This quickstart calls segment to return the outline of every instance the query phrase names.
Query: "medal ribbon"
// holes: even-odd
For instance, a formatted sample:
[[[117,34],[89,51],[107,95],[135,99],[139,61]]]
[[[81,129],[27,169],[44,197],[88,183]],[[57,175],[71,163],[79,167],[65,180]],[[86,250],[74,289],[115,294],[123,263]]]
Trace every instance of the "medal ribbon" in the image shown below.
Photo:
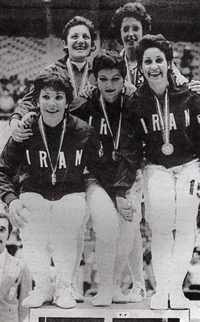
[[[102,94],[100,96],[100,104],[102,108],[107,125],[113,140],[113,146],[115,151],[118,150],[120,137],[121,129],[122,118],[123,102],[123,94],[121,97],[121,104],[120,115],[118,127],[115,139],[110,125],[110,124],[106,110],[106,108],[104,100]]]
[[[169,143],[170,141],[170,137],[169,120],[169,106],[168,95],[168,91],[166,90],[164,101],[164,110],[163,115],[164,113],[164,119],[163,121],[163,117],[160,104],[158,99],[155,95],[156,105],[156,107],[159,118],[159,120],[163,137],[164,144],[165,143]]]
[[[44,125],[43,122],[41,115],[38,120],[39,127],[40,131],[45,147],[49,160],[52,171],[52,184],[55,185],[56,181],[56,174],[58,163],[60,153],[63,142],[64,136],[66,129],[66,118],[64,118],[63,123],[62,132],[61,134],[59,147],[57,156],[56,163],[54,167],[53,166],[51,158],[50,153],[47,142]]]
[[[127,73],[126,77],[129,82],[135,84],[133,85],[137,86],[137,76],[138,66],[137,66],[133,69],[133,73],[131,73],[126,55],[124,55],[124,58],[126,66]],[[132,79],[131,75],[132,75],[134,75],[133,80],[132,82]]]
[[[74,98],[77,98],[79,96],[86,84],[86,80],[88,75],[88,63],[87,61],[84,67],[84,71],[82,77],[80,87],[78,91],[78,84],[77,86],[75,75],[73,69],[72,64],[69,58],[68,58],[66,63],[69,73],[69,77],[71,81],[74,91]]]

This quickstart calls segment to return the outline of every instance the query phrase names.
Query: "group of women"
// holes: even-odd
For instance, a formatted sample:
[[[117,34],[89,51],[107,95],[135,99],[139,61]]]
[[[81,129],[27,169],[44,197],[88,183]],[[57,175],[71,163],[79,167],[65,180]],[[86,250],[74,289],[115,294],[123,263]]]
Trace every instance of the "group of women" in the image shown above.
[[[156,293],[152,296],[150,304],[151,309],[186,309],[191,305],[183,295],[182,286],[192,255],[194,244],[194,235],[199,198],[200,98],[200,81],[188,82],[180,73],[173,63],[173,51],[171,43],[161,35],[150,35],[151,19],[143,6],[139,3],[128,3],[115,12],[112,26],[117,39],[125,47],[120,54],[103,50],[95,57],[92,68],[86,59],[95,48],[96,35],[92,22],[82,17],[76,16],[68,22],[63,31],[63,44],[66,55],[43,70],[35,81],[34,88],[22,101],[11,117],[12,136],[2,152],[0,163],[0,196],[9,208],[10,219],[14,225],[20,227],[24,256],[37,286],[21,304],[28,307],[37,307],[48,301],[52,301],[61,308],[71,308],[84,299],[76,289],[76,279],[84,245],[84,233],[89,216],[91,216],[96,237],[95,251],[100,279],[98,293],[92,300],[93,306],[108,306],[112,303],[123,303],[140,302],[146,297],[143,269],[142,241],[140,232],[141,210],[141,199],[144,194],[145,206],[145,217],[152,231],[152,258],[156,284]],[[123,270],[128,263],[133,281],[133,286],[127,297],[121,292],[118,281]],[[52,285],[49,270],[52,259],[57,272],[56,288]],[[12,178],[18,173],[22,189],[19,195]]]

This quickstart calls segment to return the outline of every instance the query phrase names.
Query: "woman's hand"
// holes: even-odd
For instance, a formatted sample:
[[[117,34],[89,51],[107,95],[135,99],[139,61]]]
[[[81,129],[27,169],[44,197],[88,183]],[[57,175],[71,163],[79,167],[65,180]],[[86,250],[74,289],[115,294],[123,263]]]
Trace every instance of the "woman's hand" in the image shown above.
[[[29,128],[26,128],[26,126],[24,122],[19,120],[13,119],[10,123],[12,134],[13,139],[17,142],[23,142],[23,141],[28,139],[29,137],[33,135],[32,132],[33,131]]]
[[[116,197],[116,201],[118,210],[121,215],[122,215],[124,219],[131,222],[133,221],[134,213],[136,210],[132,205],[130,201],[129,202],[126,198],[120,197]]]
[[[26,217],[29,212],[30,211],[26,208],[23,208],[22,202],[18,199],[13,199],[15,200],[12,200],[9,206],[9,215],[12,225],[18,228],[20,228],[24,227],[24,224],[28,222]]]
[[[86,86],[84,88],[80,94],[80,96],[87,98],[92,96],[92,94],[93,90],[97,87],[96,86],[92,84],[88,81]]]
[[[181,86],[188,83],[189,82],[188,79],[179,72],[180,73],[176,73],[175,75],[175,79],[177,86]]]
[[[131,96],[137,89],[135,85],[128,81],[125,81],[124,84],[125,91],[126,95]]]
[[[37,117],[37,113],[35,112],[30,112],[26,114],[25,114],[22,119],[23,120],[21,120],[24,125],[24,128],[31,128],[31,127],[35,121]]]

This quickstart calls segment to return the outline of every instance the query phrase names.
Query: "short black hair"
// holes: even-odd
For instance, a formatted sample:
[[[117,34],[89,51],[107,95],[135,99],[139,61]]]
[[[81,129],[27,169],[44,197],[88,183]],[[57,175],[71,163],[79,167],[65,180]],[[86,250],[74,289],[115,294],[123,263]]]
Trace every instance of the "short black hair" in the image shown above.
[[[137,50],[136,48],[136,52],[138,64],[141,67],[143,59],[144,52],[149,48],[156,47],[160,49],[165,55],[166,59],[168,63],[172,62],[173,58],[173,50],[171,42],[168,41],[164,36],[160,34],[154,35],[146,34],[139,42]]]
[[[8,237],[9,237],[12,231],[13,227],[8,216],[10,215],[7,214],[6,207],[5,209],[5,214],[4,212],[0,212],[0,219],[2,219],[6,218],[8,222]]]
[[[63,39],[66,43],[67,42],[67,38],[68,34],[70,28],[79,25],[84,25],[88,28],[90,33],[92,45],[91,43],[92,48],[95,45],[94,42],[97,38],[97,33],[93,24],[92,21],[89,20],[82,16],[75,16],[67,23],[63,29],[62,36],[62,41]],[[67,51],[67,49],[65,49],[63,50]]]
[[[123,79],[125,79],[127,71],[126,69],[126,65],[123,57],[118,54],[117,52],[105,50],[102,50],[99,54],[99,55],[94,58],[93,65],[93,71],[96,79],[97,79],[99,71],[103,69],[118,69]]]
[[[112,22],[111,29],[119,43],[122,44],[121,33],[121,27],[123,19],[127,17],[133,17],[142,23],[143,33],[144,34],[150,33],[151,29],[151,18],[149,14],[147,12],[144,6],[140,3],[133,3],[131,2],[126,4],[118,9],[117,9],[113,17]]]
[[[39,97],[41,90],[48,87],[53,89],[56,90],[62,90],[66,95],[66,100],[69,105],[73,100],[73,88],[70,80],[64,73],[50,72],[45,73],[44,71],[44,73],[37,77],[34,82],[34,86],[33,97],[36,102],[39,98]]]

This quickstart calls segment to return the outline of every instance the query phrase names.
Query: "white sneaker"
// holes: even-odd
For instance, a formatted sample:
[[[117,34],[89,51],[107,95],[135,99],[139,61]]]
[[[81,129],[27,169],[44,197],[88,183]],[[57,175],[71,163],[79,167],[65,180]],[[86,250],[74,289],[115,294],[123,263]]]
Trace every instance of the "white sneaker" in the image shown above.
[[[133,287],[130,292],[127,296],[129,303],[138,303],[143,301],[146,297],[146,291],[144,286],[140,287],[142,286],[135,286],[137,287]]]
[[[113,294],[113,286],[111,287],[105,285],[101,285],[99,288],[98,292],[92,300],[93,307],[94,306],[110,306],[112,304]]]
[[[76,302],[72,295],[72,292],[70,287],[67,287],[63,286],[59,292],[58,297],[56,301],[56,305],[62,308],[67,309],[72,308],[76,306]]]
[[[53,299],[53,291],[49,289],[44,289],[41,287],[36,287],[33,291],[29,292],[29,296],[22,301],[22,306],[25,307],[30,307],[35,308],[33,307],[38,307],[42,306],[45,302],[51,302]]]
[[[76,285],[75,284],[71,284],[71,290],[73,298],[77,301],[76,302],[80,303],[84,302],[84,297],[79,291]]]
[[[125,296],[122,292],[120,287],[119,286],[115,286],[114,291],[113,297],[112,300],[113,303],[128,303],[129,301],[127,297],[128,296]]]

